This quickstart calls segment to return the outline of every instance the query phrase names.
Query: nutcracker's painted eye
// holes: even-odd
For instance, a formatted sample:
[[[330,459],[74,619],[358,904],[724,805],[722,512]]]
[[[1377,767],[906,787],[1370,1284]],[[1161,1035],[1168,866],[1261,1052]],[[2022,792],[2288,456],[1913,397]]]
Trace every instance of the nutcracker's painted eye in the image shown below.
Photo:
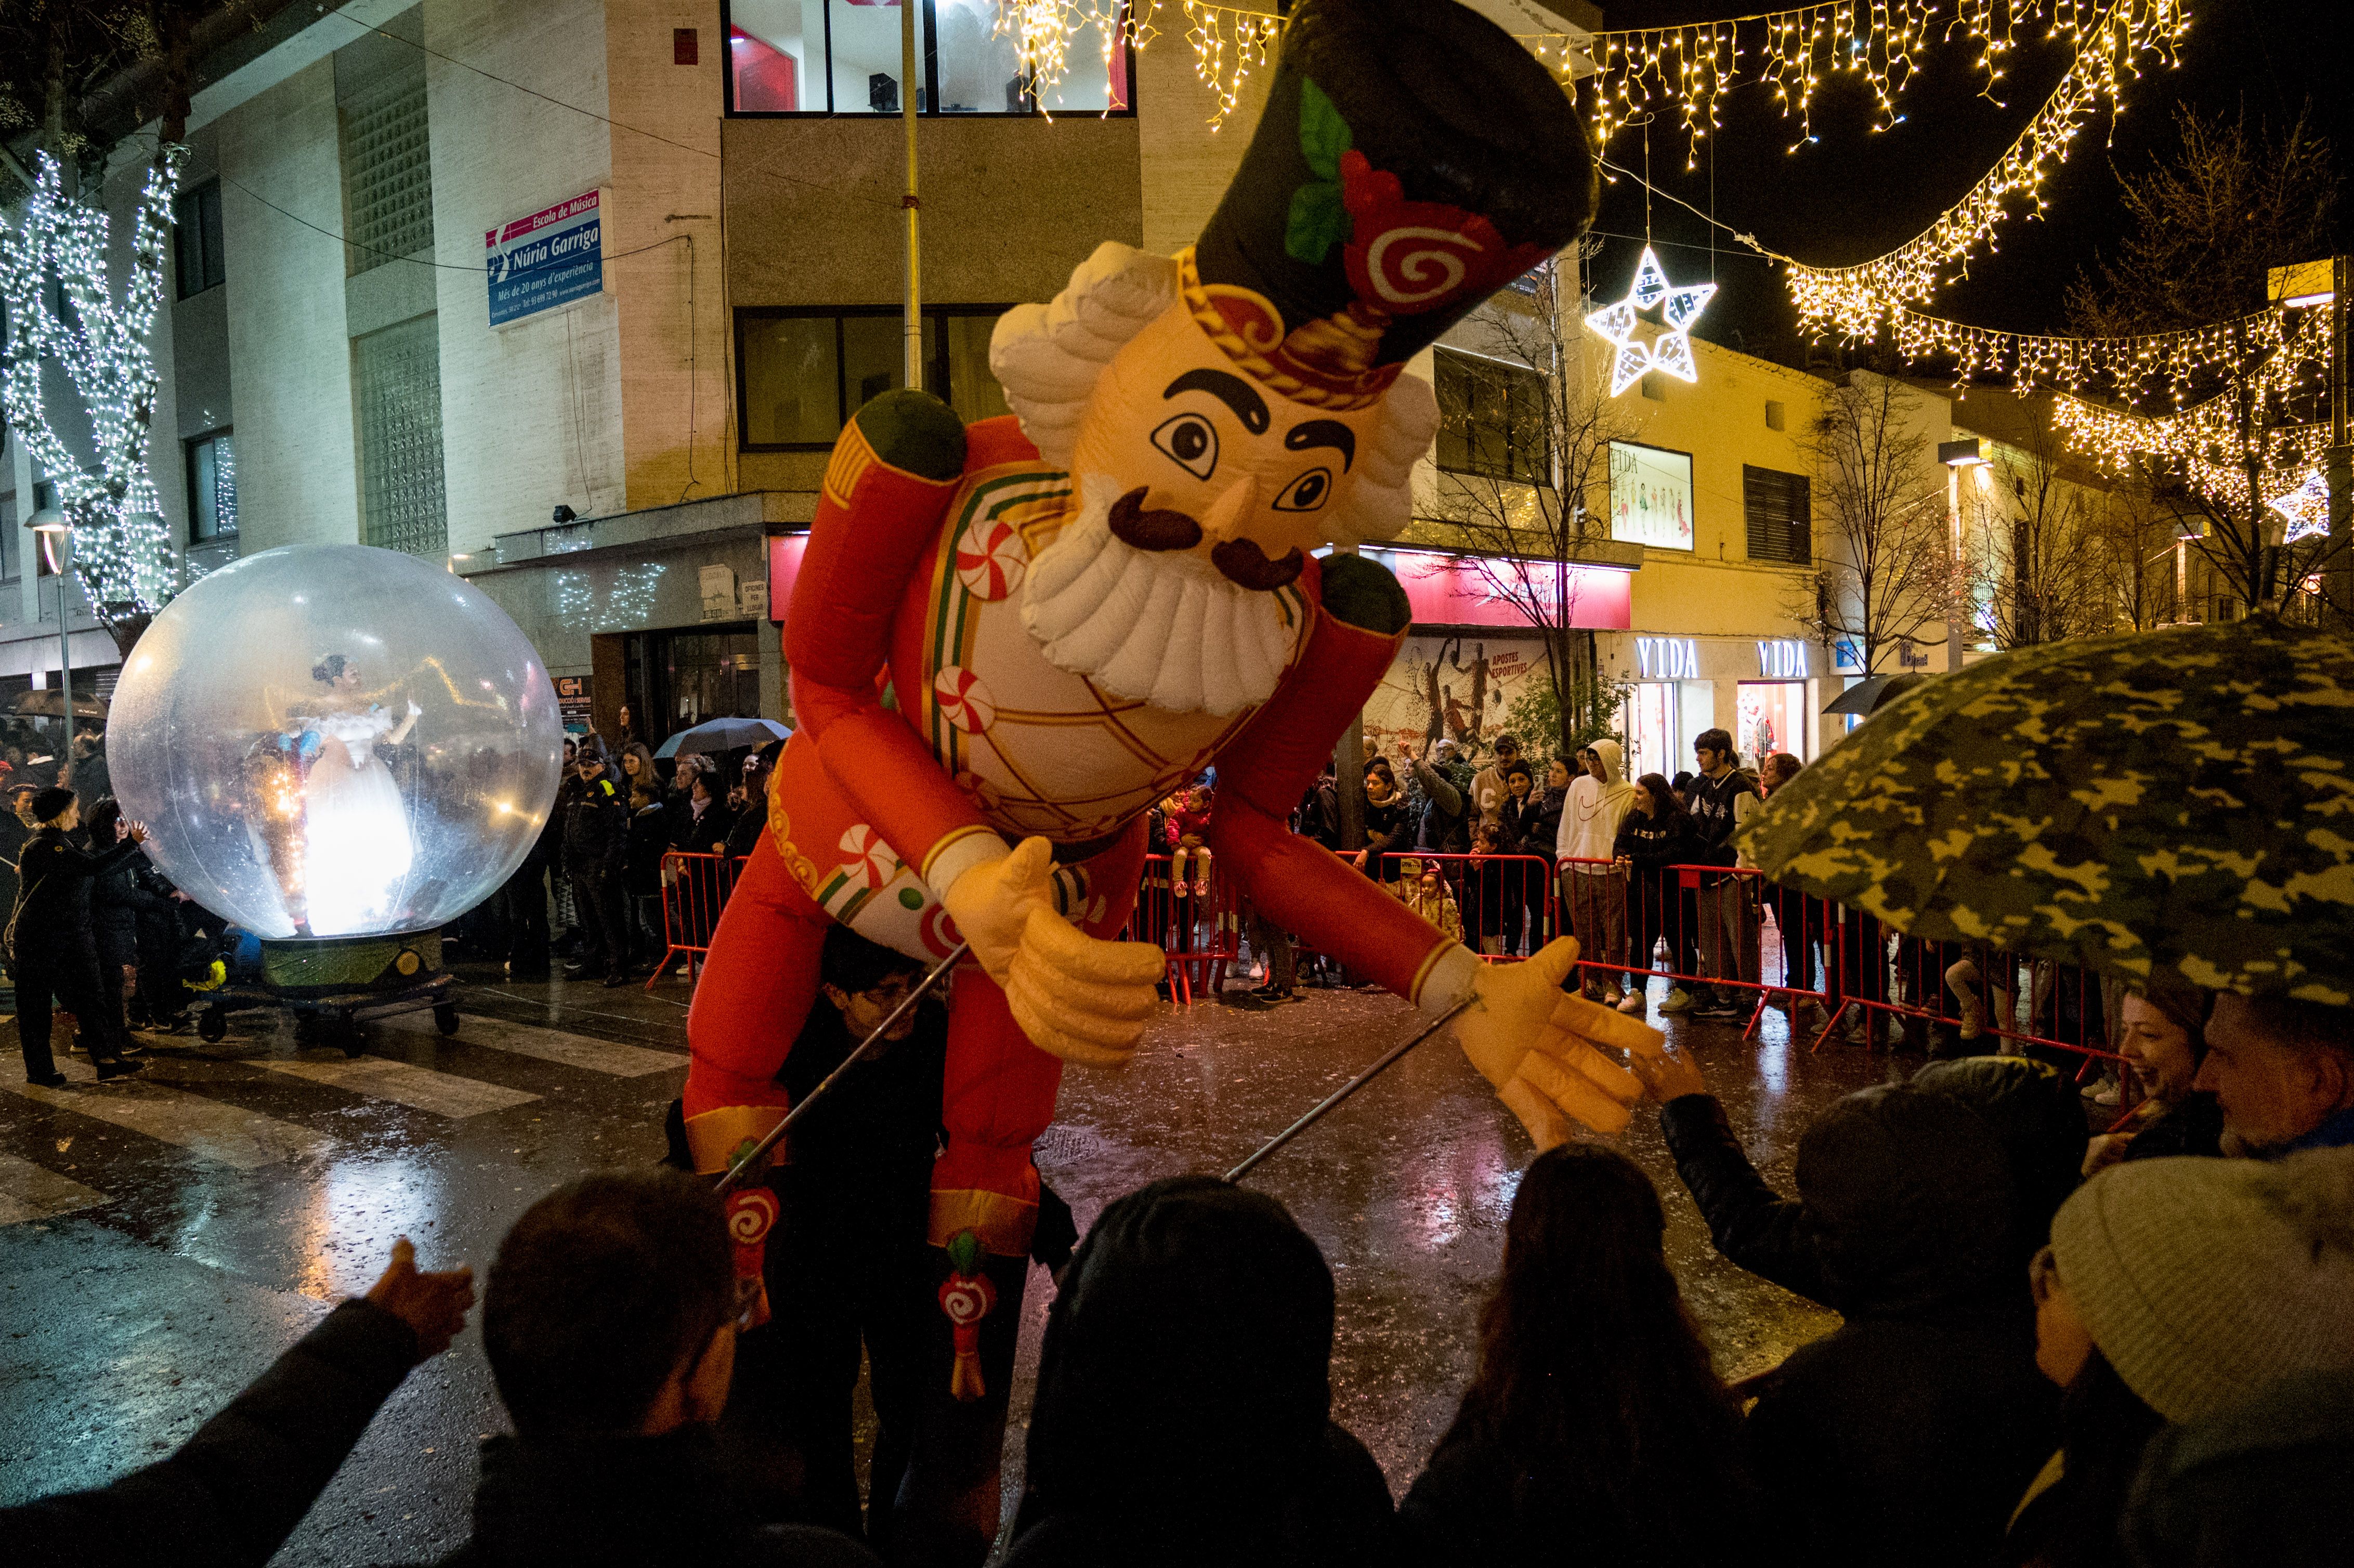
[[[1208,481],[1216,467],[1219,442],[1214,427],[1207,418],[1198,413],[1186,413],[1172,418],[1151,432],[1151,442],[1197,479]]]
[[[1331,476],[1327,469],[1318,468],[1299,476],[1289,483],[1272,503],[1275,511],[1309,512],[1320,509],[1328,498],[1332,485]]]

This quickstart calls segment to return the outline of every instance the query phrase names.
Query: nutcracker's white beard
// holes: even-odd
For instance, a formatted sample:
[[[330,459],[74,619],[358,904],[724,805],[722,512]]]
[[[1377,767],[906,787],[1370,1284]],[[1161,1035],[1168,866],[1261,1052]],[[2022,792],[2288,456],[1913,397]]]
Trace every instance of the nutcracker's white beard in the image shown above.
[[[1273,694],[1294,653],[1305,618],[1296,592],[1249,590],[1222,576],[1207,559],[1191,551],[1153,552],[1137,549],[1111,535],[1108,514],[1121,487],[1107,475],[1083,477],[1081,514],[1030,565],[1023,588],[1022,621],[1054,665],[1090,680],[1108,693],[1173,713],[1201,712],[1220,717],[1264,702]]]

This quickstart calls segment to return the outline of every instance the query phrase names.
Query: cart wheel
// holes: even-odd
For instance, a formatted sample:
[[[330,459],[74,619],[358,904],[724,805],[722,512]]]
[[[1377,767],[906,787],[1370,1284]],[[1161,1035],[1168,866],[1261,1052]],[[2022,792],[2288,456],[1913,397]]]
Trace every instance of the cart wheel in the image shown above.
[[[454,1036],[460,1029],[461,1020],[458,1009],[452,1004],[436,1005],[432,1011],[434,1022],[440,1034],[444,1036]]]
[[[225,1037],[227,1030],[227,1015],[224,1010],[217,1008],[208,1008],[201,1012],[196,1021],[196,1030],[200,1038],[207,1043],[217,1043]]]

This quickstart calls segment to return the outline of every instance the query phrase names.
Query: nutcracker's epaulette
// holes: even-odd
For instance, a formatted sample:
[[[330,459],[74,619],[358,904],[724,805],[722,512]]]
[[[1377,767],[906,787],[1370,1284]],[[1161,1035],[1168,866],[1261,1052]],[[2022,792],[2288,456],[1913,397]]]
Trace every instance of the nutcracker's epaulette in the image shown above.
[[[1382,565],[1363,556],[1334,554],[1320,559],[1320,599],[1324,609],[1341,622],[1384,636],[1394,635],[1407,627],[1413,615],[1406,593],[1393,574]]]
[[[862,437],[876,460],[891,468],[936,482],[955,479],[966,470],[967,431],[963,421],[944,401],[928,393],[903,388],[884,392],[864,404],[854,417]]]

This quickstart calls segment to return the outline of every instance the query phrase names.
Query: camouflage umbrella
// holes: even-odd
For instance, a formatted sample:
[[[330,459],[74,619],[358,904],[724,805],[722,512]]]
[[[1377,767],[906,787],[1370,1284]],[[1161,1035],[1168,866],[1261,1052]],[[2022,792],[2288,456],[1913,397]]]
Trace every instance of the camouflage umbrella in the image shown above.
[[[2261,615],[2243,621],[2070,641],[2008,652],[1905,693],[1777,791],[1741,840],[1748,857],[1778,883],[1867,911],[1912,935],[2086,964],[2139,986],[2154,980],[2345,1005],[2354,1002],[2354,641]]]

